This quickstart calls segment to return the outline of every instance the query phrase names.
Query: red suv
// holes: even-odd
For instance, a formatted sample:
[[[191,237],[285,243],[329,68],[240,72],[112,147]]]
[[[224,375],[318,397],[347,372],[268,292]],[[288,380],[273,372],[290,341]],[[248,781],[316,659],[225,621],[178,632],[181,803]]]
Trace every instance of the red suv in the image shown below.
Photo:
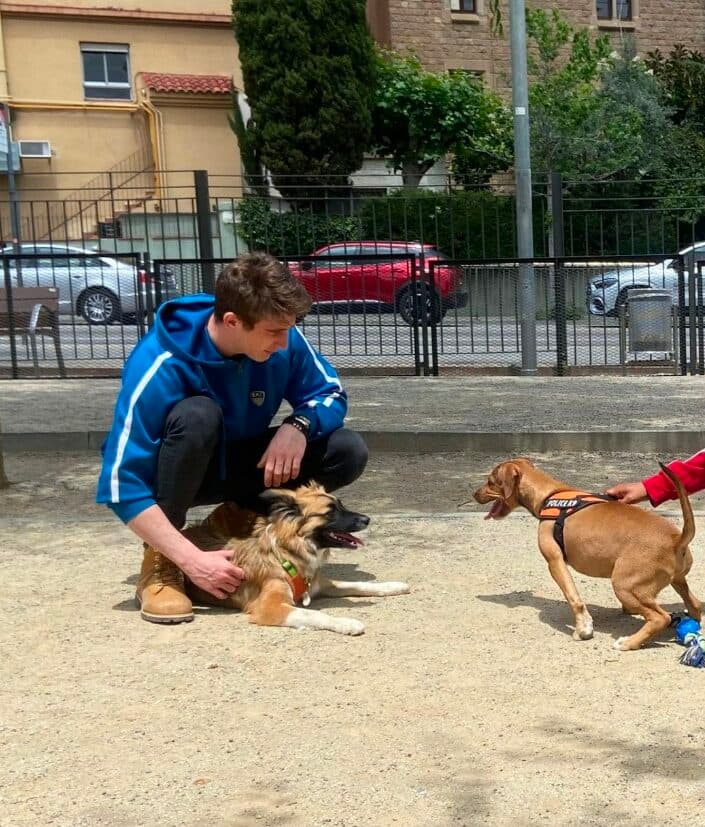
[[[451,307],[463,307],[467,302],[467,293],[462,292],[463,271],[455,266],[434,265],[434,293],[428,283],[429,264],[442,261],[446,258],[432,245],[399,241],[382,242],[362,241],[331,244],[317,249],[309,259],[290,263],[288,267],[307,289],[315,305],[348,308],[352,305],[372,305],[382,310],[397,311],[407,324],[413,324],[424,309],[428,321],[439,321]],[[412,270],[412,259],[394,258],[394,256],[415,254],[419,270],[414,281]],[[414,301],[414,290],[418,298]]]

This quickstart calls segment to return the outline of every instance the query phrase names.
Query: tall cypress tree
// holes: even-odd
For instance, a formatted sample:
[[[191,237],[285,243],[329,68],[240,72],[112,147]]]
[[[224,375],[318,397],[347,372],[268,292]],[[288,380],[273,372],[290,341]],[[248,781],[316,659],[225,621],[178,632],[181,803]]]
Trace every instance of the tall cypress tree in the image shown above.
[[[246,93],[252,114],[248,126],[248,136],[259,159],[272,174],[273,182],[286,198],[314,197],[320,186],[333,183],[346,183],[348,175],[360,167],[371,133],[371,110],[375,71],[374,43],[367,27],[363,0],[232,0],[233,24],[238,43]]]

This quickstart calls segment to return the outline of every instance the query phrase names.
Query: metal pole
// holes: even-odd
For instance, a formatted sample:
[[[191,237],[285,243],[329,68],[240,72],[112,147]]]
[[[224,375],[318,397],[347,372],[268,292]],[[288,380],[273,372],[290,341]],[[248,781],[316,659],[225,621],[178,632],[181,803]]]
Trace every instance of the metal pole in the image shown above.
[[[530,154],[525,6],[524,0],[510,0],[511,59],[512,67],[512,91],[513,99],[517,237],[519,258],[527,261],[522,261],[519,266],[522,358],[521,375],[537,375],[536,338],[536,305],[534,271],[530,261],[534,256],[532,204],[532,180]]]
[[[194,175],[194,181],[197,217],[197,223],[199,242],[199,251],[202,270],[202,290],[209,293],[213,293],[215,284],[215,273],[213,261],[214,254],[209,190],[208,173],[204,170],[195,170]]]
[[[13,158],[11,134],[10,111],[8,104],[3,102],[2,107],[3,118],[7,135],[7,143],[8,147],[7,158],[8,193],[10,210],[13,251],[19,253],[20,231],[20,225],[18,205],[15,176],[13,168]]]
[[[567,312],[565,271],[563,259],[564,250],[563,204],[562,191],[563,182],[561,173],[551,173],[551,203],[553,252],[556,336],[557,363],[556,367],[557,375],[562,376],[566,373],[568,358],[567,331]]]

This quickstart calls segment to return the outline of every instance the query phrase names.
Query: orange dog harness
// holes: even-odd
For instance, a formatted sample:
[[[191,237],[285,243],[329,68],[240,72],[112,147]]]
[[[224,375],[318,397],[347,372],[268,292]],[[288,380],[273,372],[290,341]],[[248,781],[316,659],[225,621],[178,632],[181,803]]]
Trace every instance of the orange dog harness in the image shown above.
[[[553,492],[545,501],[538,514],[539,520],[555,520],[553,535],[566,559],[563,534],[565,518],[586,507],[602,502],[611,501],[615,499],[612,495],[591,493],[573,490]]]

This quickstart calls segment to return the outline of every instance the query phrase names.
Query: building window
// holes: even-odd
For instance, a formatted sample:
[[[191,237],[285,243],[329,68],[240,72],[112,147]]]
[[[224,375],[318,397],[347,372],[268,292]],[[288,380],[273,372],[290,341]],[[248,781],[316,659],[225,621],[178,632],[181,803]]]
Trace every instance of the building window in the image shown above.
[[[83,70],[84,99],[107,99],[130,100],[132,96],[129,62],[129,49],[128,45],[112,44],[81,44],[81,54]]]
[[[633,17],[632,0],[596,0],[596,11],[598,20],[632,21]]]
[[[452,12],[467,13],[478,14],[477,5],[477,0],[450,0],[450,7]]]

